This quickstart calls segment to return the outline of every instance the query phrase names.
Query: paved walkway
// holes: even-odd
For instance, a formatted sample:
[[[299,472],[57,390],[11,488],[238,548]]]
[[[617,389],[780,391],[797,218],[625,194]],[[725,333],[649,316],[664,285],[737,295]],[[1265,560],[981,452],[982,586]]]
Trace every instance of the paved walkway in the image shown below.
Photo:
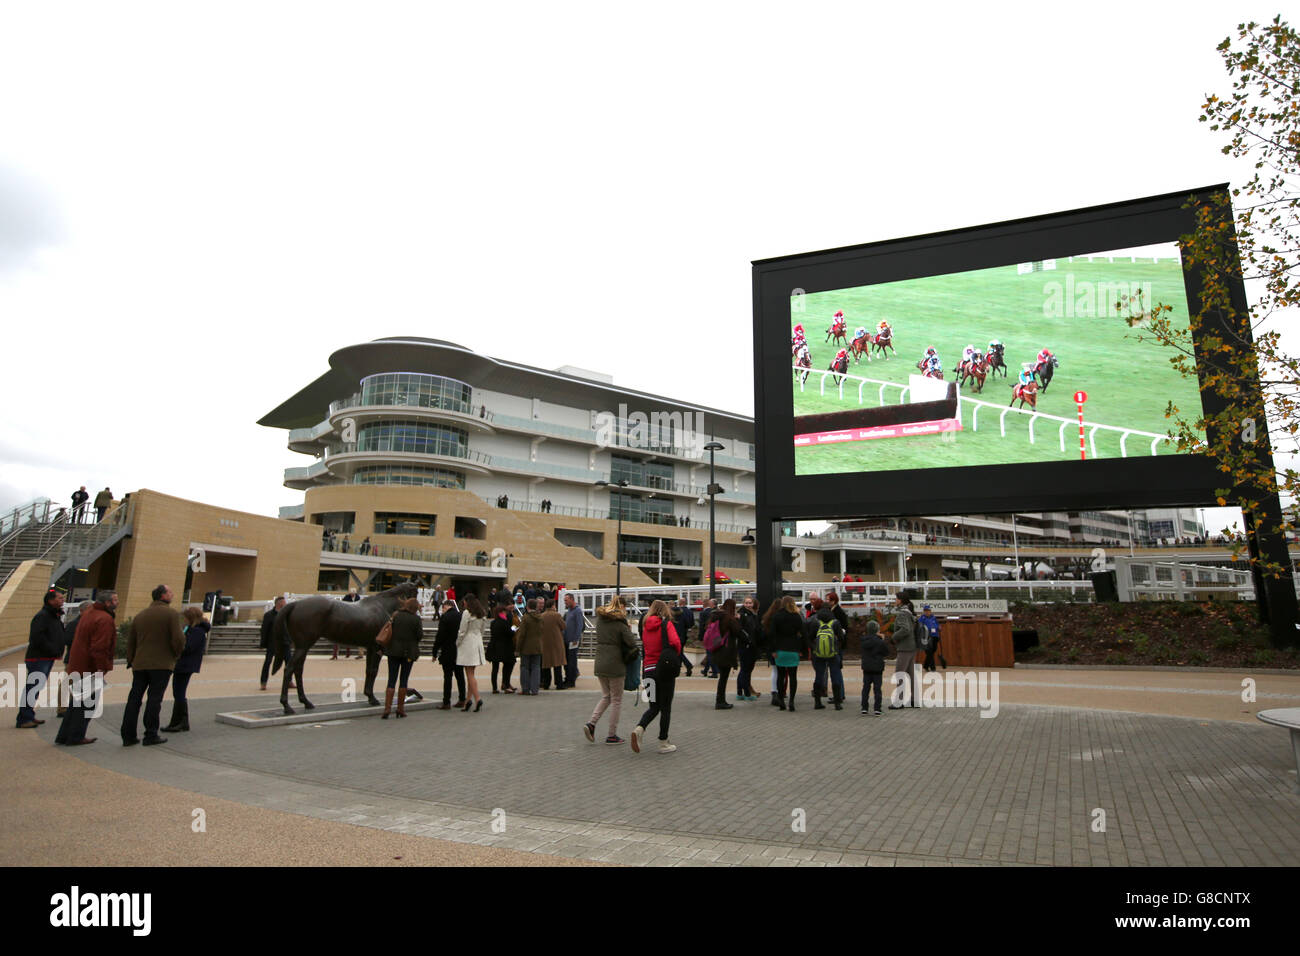
[[[454,862],[526,850],[534,863],[560,858],[627,864],[868,865],[1094,864],[1127,865],[1293,865],[1300,861],[1300,807],[1286,735],[1253,719],[1254,711],[1300,701],[1300,676],[1260,673],[1257,703],[1241,703],[1241,675],[1182,672],[1003,671],[999,716],[981,719],[977,708],[921,709],[862,718],[854,705],[843,710],[781,712],[764,701],[717,713],[708,682],[684,681],[675,708],[672,737],[681,750],[669,756],[585,742],[580,730],[597,696],[589,690],[544,693],[536,698],[486,695],[483,713],[423,712],[399,722],[368,718],[253,731],[216,724],[215,712],[273,700],[273,692],[244,696],[249,660],[212,659],[193,686],[191,733],[173,735],[165,747],[123,749],[113,734],[122,706],[112,702],[94,728],[99,744],[70,750],[52,747],[53,720],[36,732],[4,730],[0,758],[7,815],[63,806],[58,797],[14,782],[35,769],[81,767],[73,776],[158,787],[185,815],[170,823],[188,834],[193,807],[205,808],[212,843],[264,813],[272,856],[245,862],[277,862],[278,847],[316,846],[305,859],[373,862],[380,842],[399,835],[404,847],[434,847]],[[322,704],[358,666],[344,661],[309,664],[308,689]],[[1108,703],[1180,711],[1185,717],[1096,709]],[[0,844],[0,860],[21,863],[23,854],[12,835]],[[49,829],[84,849],[76,826],[51,821]],[[622,735],[641,712],[627,694]],[[435,686],[428,664],[413,682],[428,694]],[[128,816],[120,812],[97,824],[114,834]],[[1091,706],[1052,706],[1019,700],[1045,699]],[[163,852],[134,862],[172,861]],[[108,850],[92,864],[116,862]]]

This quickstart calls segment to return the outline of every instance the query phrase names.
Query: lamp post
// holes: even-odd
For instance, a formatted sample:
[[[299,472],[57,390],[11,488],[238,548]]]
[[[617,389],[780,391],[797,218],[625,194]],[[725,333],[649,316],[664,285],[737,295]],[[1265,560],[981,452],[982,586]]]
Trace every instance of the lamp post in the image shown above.
[[[716,599],[715,542],[715,496],[725,490],[715,482],[715,452],[726,448],[723,444],[715,440],[705,444],[704,449],[709,452],[710,464],[709,483],[707,491],[709,498],[709,598],[711,602]]]
[[[622,511],[621,492],[611,493],[618,496],[616,535],[616,596],[621,596],[621,525]],[[630,484],[627,480],[621,480],[614,482],[599,480],[595,483],[595,487],[608,487],[613,486],[620,489],[625,488]]]

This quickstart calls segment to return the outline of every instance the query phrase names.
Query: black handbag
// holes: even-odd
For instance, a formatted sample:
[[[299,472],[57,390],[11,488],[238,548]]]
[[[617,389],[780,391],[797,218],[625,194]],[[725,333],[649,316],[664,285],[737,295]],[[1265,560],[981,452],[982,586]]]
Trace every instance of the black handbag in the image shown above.
[[[656,680],[675,680],[681,673],[681,657],[677,650],[673,648],[668,638],[668,629],[672,624],[665,619],[661,619],[661,649],[655,672]]]

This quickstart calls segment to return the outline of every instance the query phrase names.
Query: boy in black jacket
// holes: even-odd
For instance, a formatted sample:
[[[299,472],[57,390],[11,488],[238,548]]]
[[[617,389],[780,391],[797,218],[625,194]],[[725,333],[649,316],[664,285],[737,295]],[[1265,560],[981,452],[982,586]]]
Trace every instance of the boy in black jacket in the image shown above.
[[[874,716],[881,716],[882,679],[886,656],[888,652],[886,644],[879,636],[879,624],[874,619],[867,623],[866,631],[861,642],[861,664],[863,671],[863,686],[861,704],[861,715],[868,715],[869,692],[874,688],[875,698]]]

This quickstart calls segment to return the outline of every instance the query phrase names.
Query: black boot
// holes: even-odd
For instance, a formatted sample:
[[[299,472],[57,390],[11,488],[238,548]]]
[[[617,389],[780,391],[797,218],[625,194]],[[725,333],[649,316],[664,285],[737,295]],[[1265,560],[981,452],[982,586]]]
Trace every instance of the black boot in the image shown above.
[[[171,720],[168,726],[164,727],[163,731],[171,733],[178,732],[188,732],[190,729],[188,721],[188,701],[174,701],[173,712]]]
[[[814,694],[814,709],[825,709],[825,705],[823,704],[820,696]]]

